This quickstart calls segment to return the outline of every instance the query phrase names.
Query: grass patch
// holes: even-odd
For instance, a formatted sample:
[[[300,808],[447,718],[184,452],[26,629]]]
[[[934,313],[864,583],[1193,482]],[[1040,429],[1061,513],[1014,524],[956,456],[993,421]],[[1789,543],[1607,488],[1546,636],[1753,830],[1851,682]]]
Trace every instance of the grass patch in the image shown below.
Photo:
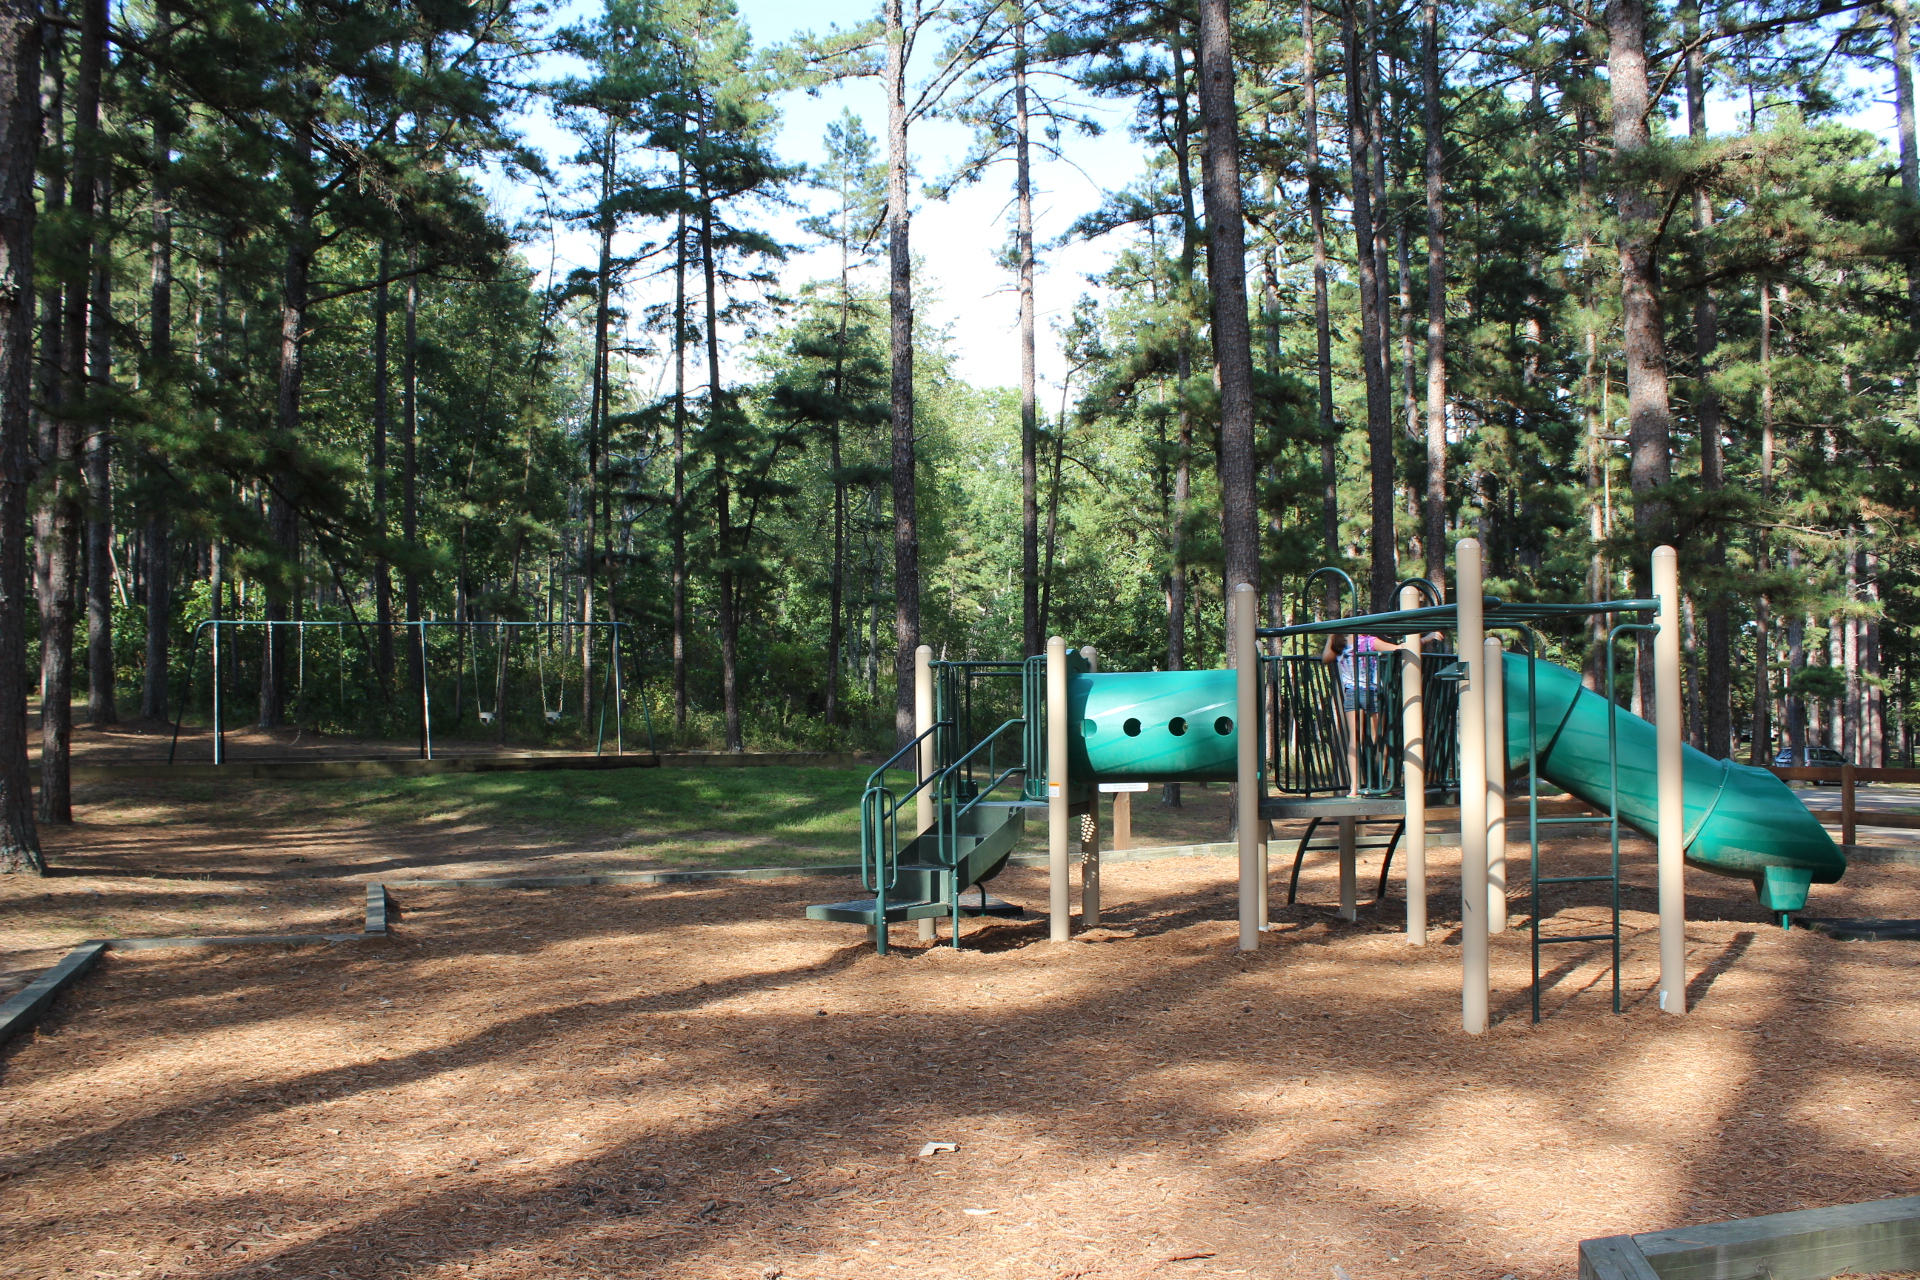
[[[423,777],[244,782],[222,788],[201,782],[94,785],[88,795],[90,820],[138,823],[214,822],[262,827],[324,829],[373,823],[397,828],[454,825],[505,829],[560,840],[631,839],[664,862],[746,866],[765,862],[783,847],[850,859],[859,849],[859,804],[868,769],[771,767],[740,769],[653,769],[428,775]],[[899,773],[896,785],[902,792],[910,783]],[[774,861],[817,861],[818,856]]]

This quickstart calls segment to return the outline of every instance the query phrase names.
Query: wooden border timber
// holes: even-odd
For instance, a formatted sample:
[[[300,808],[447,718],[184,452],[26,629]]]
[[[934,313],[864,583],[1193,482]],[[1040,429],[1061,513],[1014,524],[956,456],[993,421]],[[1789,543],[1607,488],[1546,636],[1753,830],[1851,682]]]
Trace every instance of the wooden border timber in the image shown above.
[[[198,947],[227,947],[253,945],[329,945],[340,942],[384,939],[389,936],[390,923],[399,913],[383,883],[367,884],[365,924],[361,933],[274,935],[190,936],[96,939],[82,943],[57,964],[0,1005],[0,1045],[33,1026],[62,991],[88,973],[105,951]]]
[[[848,767],[861,763],[859,755],[848,752],[684,752],[680,753],[607,755],[579,754],[518,754],[479,756],[442,756],[430,760],[405,757],[316,760],[287,759],[165,765],[154,763],[104,764],[74,764],[71,774],[76,781],[106,781],[128,779],[224,779],[279,780],[414,776],[466,773],[663,768]]]
[[[1858,782],[1883,782],[1920,783],[1920,769],[1888,768],[1861,768],[1850,763],[1837,767],[1770,767],[1770,772],[1787,781],[1836,782],[1841,786],[1841,845],[1855,844],[1856,820],[1855,788]],[[1888,813],[1872,813],[1866,825],[1903,829],[1920,829],[1920,814]]]
[[[1842,1273],[1872,1274],[1920,1270],[1920,1196],[1762,1216],[1682,1229],[1590,1239],[1580,1244],[1579,1280],[1825,1280]]]

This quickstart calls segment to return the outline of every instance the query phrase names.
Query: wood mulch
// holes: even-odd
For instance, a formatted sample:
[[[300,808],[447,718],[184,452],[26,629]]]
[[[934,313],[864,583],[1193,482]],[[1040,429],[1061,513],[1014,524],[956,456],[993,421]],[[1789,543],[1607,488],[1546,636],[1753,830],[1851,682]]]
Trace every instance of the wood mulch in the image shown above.
[[[1047,944],[1044,920],[969,923],[962,952],[892,933],[897,954],[877,958],[853,928],[804,922],[803,905],[849,897],[849,881],[817,879],[548,890],[406,890],[394,939],[321,948],[112,953],[37,1032],[0,1054],[0,1276],[672,1277],[677,1280],[843,1277],[1315,1277],[1571,1277],[1579,1239],[1920,1191],[1920,992],[1913,943],[1844,943],[1767,924],[1744,885],[1690,874],[1693,1016],[1667,1017],[1649,1006],[1656,955],[1649,847],[1630,845],[1624,1014],[1609,1013],[1602,946],[1554,949],[1543,1023],[1528,1021],[1525,929],[1495,940],[1495,1028],[1477,1039],[1459,1032],[1455,855],[1432,851],[1435,941],[1415,950],[1397,933],[1397,897],[1346,925],[1330,918],[1331,867],[1317,862],[1257,954],[1236,952],[1231,861],[1195,857],[1108,865],[1105,921],[1068,945]],[[1858,866],[1842,886],[1815,889],[1821,915],[1917,916],[1913,866]],[[354,881],[294,885],[313,917],[352,911]],[[1015,869],[994,886],[1003,897],[1044,908],[1044,873]],[[1550,901],[1553,928],[1585,932],[1599,916],[1569,895]],[[1597,843],[1561,847],[1559,870],[1592,867]],[[244,912],[258,882],[207,884]]]

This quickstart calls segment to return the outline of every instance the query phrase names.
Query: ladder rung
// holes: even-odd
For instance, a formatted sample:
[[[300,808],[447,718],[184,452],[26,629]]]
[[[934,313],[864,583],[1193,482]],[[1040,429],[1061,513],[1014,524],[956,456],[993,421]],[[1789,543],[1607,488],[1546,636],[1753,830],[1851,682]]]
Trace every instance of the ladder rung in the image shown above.
[[[1615,935],[1611,933],[1598,933],[1596,934],[1557,936],[1542,936],[1537,939],[1539,944],[1601,941],[1615,941]]]
[[[1610,818],[1602,817],[1545,817],[1537,819],[1538,825],[1610,825]],[[1525,817],[1517,818],[1510,814],[1509,823],[1528,821]]]
[[[1579,883],[1594,882],[1613,882],[1613,875],[1596,875],[1553,877],[1541,877],[1535,882],[1542,885],[1549,884]]]

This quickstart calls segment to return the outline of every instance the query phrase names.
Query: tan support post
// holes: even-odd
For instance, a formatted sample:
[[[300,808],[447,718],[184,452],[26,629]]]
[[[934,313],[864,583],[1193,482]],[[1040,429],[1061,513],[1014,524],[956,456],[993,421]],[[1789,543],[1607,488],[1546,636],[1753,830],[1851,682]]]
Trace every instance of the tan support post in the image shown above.
[[[1260,801],[1258,671],[1256,636],[1258,605],[1254,587],[1244,582],[1235,585],[1229,609],[1237,695],[1235,723],[1237,761],[1235,798],[1238,845],[1239,950],[1254,951],[1260,946],[1260,865],[1261,839],[1259,805]]]
[[[931,646],[922,644],[915,651],[915,735],[925,734],[934,724],[934,689],[931,671]],[[927,831],[935,823],[935,799],[933,788],[922,789],[916,798],[916,835]],[[937,755],[932,738],[926,738],[921,744],[916,754],[916,781],[924,782],[933,775],[937,767]],[[925,917],[917,922],[917,937],[926,943],[937,939],[937,920]]]
[[[1056,635],[1048,640],[1046,654],[1047,759],[1048,765],[1047,784],[1049,839],[1049,940],[1066,942],[1071,936],[1068,790],[1067,647],[1064,639]]]
[[[934,691],[930,665],[932,650],[929,645],[921,645],[915,651],[915,735],[925,734],[934,724]],[[923,782],[932,776],[936,767],[936,754],[933,740],[929,738],[921,742],[916,755],[916,782]],[[934,797],[931,789],[924,789],[917,796],[916,834],[932,827],[934,820]]]
[[[1113,796],[1113,823],[1112,846],[1115,850],[1127,850],[1133,848],[1131,821],[1131,792],[1115,792]]]
[[[1402,776],[1405,801],[1405,823],[1403,864],[1406,889],[1406,931],[1409,944],[1424,945],[1427,939],[1426,862],[1426,728],[1424,720],[1424,684],[1420,634],[1409,635],[1402,651],[1401,707],[1403,748]],[[1411,585],[1401,589],[1399,608],[1409,610],[1420,607],[1420,591]]]
[[[1458,708],[1461,818],[1462,952],[1462,1026],[1468,1034],[1482,1034],[1487,1029],[1490,988],[1487,906],[1488,898],[1485,713],[1485,666],[1481,546],[1475,539],[1461,539],[1456,546],[1457,651],[1467,678],[1461,682]]]
[[[1504,644],[1499,636],[1486,636],[1483,647],[1486,675],[1484,695],[1486,722],[1486,773],[1488,892],[1488,929],[1491,934],[1507,929],[1507,720],[1504,695]]]
[[[1687,1013],[1684,861],[1683,741],[1680,648],[1680,613],[1677,553],[1672,546],[1659,546],[1652,553],[1652,585],[1660,604],[1654,646],[1658,831],[1657,848],[1660,973],[1658,1007],[1675,1015]]]
[[[1100,924],[1101,902],[1101,872],[1099,850],[1099,795],[1097,787],[1091,790],[1080,824],[1078,845],[1080,858],[1081,896],[1081,926],[1083,930]],[[1084,646],[1080,652],[1092,671],[1098,671],[1098,654],[1094,646]]]
[[[1856,767],[1852,759],[1844,760],[1841,769],[1841,826],[1843,851],[1856,842]]]

